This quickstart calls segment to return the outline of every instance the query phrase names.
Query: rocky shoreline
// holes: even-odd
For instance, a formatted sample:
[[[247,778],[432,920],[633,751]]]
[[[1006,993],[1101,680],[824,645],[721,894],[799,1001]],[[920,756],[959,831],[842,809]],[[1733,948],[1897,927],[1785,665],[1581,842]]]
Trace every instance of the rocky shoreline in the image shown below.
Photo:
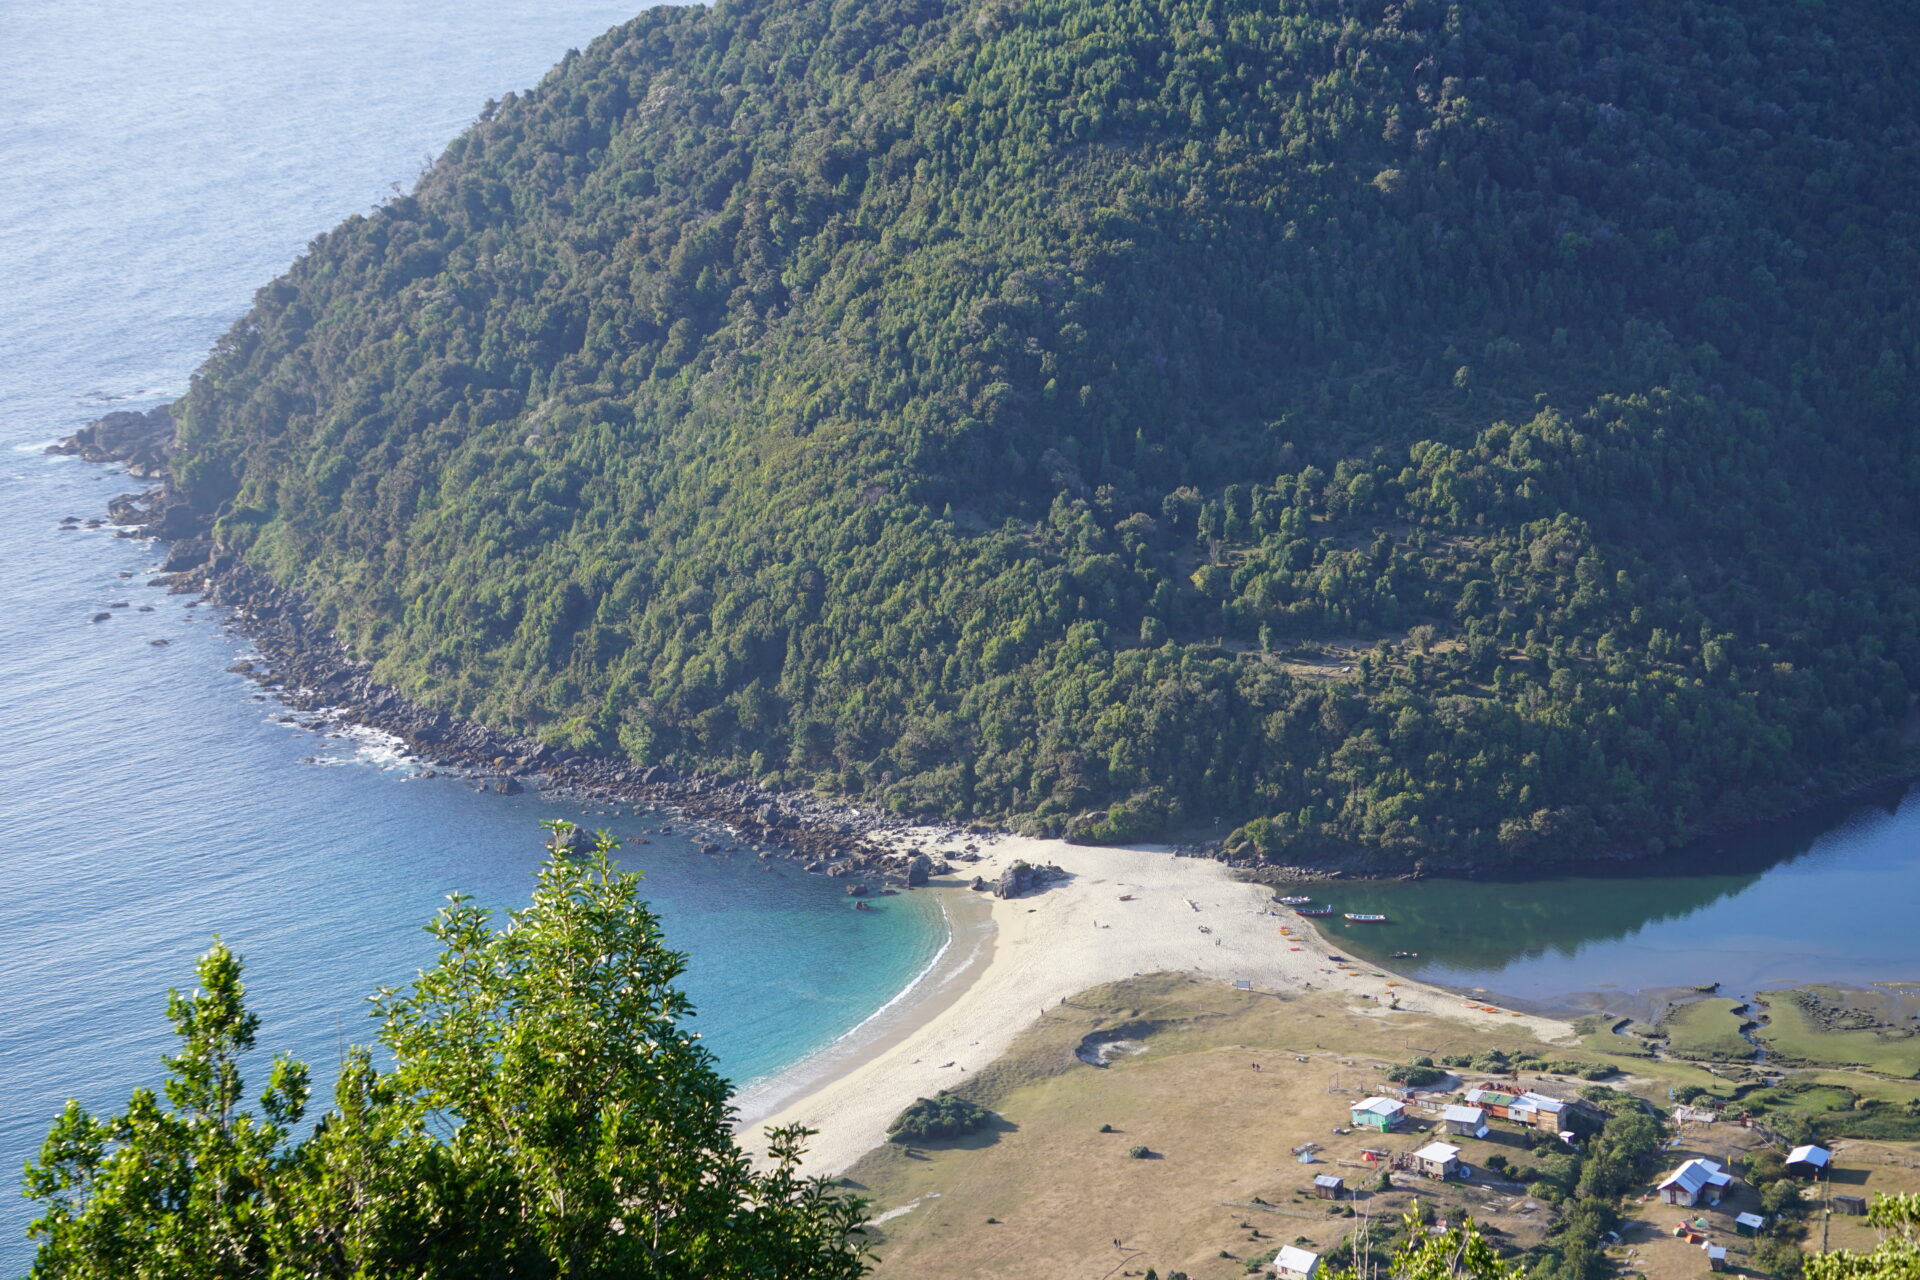
[[[153,538],[171,543],[160,573],[147,585],[201,597],[227,610],[233,626],[255,646],[258,656],[230,668],[255,680],[291,709],[313,713],[324,726],[360,726],[392,736],[431,770],[454,772],[487,789],[512,794],[532,786],[586,803],[629,805],[671,812],[716,831],[696,847],[707,853],[743,851],[800,862],[806,870],[843,880],[854,900],[919,887],[978,858],[981,844],[998,838],[988,827],[952,825],[924,844],[903,839],[912,824],[851,806],[769,790],[738,780],[683,775],[664,765],[646,766],[595,756],[492,730],[422,706],[374,678],[370,664],[354,660],[328,629],[316,622],[305,601],[220,548],[211,536],[211,518],[179,499],[168,482],[174,427],[168,405],[145,413],[121,412],[108,415],[47,450],[125,466],[133,476],[162,482],[149,490],[112,499],[107,516],[124,537]],[[1045,884],[1056,869],[1019,864],[991,882],[975,876],[974,889],[1014,897]],[[575,847],[592,840],[592,833],[580,827],[564,842]]]

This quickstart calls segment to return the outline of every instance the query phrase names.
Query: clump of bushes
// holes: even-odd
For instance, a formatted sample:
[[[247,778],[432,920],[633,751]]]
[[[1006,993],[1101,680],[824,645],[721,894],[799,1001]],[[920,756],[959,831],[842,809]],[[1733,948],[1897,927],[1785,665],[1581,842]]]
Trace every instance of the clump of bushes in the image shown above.
[[[1153,1154],[1148,1146],[1141,1144],[1137,1144],[1129,1148],[1128,1153],[1129,1157],[1136,1159],[1147,1159]]]
[[[1421,1056],[1413,1059],[1408,1063],[1385,1068],[1387,1079],[1414,1088],[1423,1088],[1438,1084],[1447,1078],[1447,1072],[1436,1067],[1430,1057]]]
[[[935,1098],[920,1098],[910,1105],[889,1125],[888,1136],[891,1141],[903,1143],[954,1138],[983,1128],[991,1121],[993,1113],[985,1108],[942,1090]]]

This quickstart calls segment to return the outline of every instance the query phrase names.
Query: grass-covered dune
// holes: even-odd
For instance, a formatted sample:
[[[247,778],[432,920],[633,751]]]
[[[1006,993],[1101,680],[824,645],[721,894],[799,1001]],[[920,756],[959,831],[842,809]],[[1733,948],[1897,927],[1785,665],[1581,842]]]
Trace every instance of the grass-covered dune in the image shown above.
[[[183,400],[176,481],[247,560],[305,593],[381,674],[428,704],[571,746],[827,789],[904,811],[983,815],[1112,840],[1200,822],[1261,855],[1494,864],[1662,846],[1896,765],[1920,667],[1915,430],[1920,137],[1908,75],[1920,40],[1902,5],[1865,0],[1587,4],[1564,0],[731,1],[648,11],[484,114],[406,195],[321,237],[219,345]]]

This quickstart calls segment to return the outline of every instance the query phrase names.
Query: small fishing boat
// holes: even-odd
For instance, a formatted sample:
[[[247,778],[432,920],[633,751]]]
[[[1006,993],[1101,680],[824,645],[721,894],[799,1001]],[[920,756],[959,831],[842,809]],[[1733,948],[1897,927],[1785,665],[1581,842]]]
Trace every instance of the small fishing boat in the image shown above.
[[[1392,958],[1417,958],[1420,953],[1409,951],[1397,951],[1390,954]]]
[[[1309,896],[1288,896],[1278,898],[1277,901],[1283,905],[1302,905],[1311,903],[1313,899]]]
[[[1385,923],[1388,919],[1387,915],[1379,913],[1344,913],[1344,918],[1349,921],[1363,923]]]
[[[1299,907],[1295,910],[1297,915],[1305,917],[1324,917],[1334,915],[1334,910],[1330,907],[1319,908]]]

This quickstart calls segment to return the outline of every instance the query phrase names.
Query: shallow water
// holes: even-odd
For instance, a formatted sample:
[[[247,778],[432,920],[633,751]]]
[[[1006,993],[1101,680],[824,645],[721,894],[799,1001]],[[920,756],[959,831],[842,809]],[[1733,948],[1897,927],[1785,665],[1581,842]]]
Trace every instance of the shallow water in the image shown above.
[[[227,667],[246,652],[210,610],[141,585],[157,559],[154,549],[98,531],[59,531],[62,516],[96,517],[111,495],[142,485],[74,460],[43,456],[41,446],[113,406],[144,407],[177,394],[212,341],[312,236],[403,183],[492,96],[530,85],[566,50],[630,15],[631,6],[576,0],[503,0],[484,6],[358,0],[117,4],[108,23],[97,6],[13,0],[0,8],[0,372],[0,956],[0,1179],[10,1185],[68,1094],[105,1109],[160,1075],[166,988],[191,984],[193,959],[217,931],[247,958],[264,1053],[287,1047],[329,1074],[342,1043],[369,1038],[361,999],[378,984],[403,982],[432,955],[421,925],[453,888],[502,908],[523,903],[539,858],[537,820],[562,815],[650,841],[627,846],[674,944],[689,952],[699,1026],[730,1076],[744,1083],[787,1065],[836,1037],[890,999],[925,966],[946,937],[937,906],[921,897],[888,898],[877,912],[854,912],[836,884],[742,854],[713,859],[696,854],[681,824],[587,814],[531,796],[482,795],[456,779],[421,780],[375,743],[324,738],[292,725]],[[31,1205],[0,1187],[0,1276],[25,1270]]]
[[[1811,981],[1867,983],[1920,979],[1920,790],[1877,802],[1843,807],[1652,865],[1633,865],[1608,872],[1505,881],[1448,879],[1328,886],[1321,897],[1342,912],[1386,912],[1386,925],[1316,920],[1343,948],[1425,979],[1557,1005],[1569,994],[1720,982],[1725,994],[1745,997],[1765,988]],[[1419,952],[1418,959],[1391,958],[1395,951]]]

